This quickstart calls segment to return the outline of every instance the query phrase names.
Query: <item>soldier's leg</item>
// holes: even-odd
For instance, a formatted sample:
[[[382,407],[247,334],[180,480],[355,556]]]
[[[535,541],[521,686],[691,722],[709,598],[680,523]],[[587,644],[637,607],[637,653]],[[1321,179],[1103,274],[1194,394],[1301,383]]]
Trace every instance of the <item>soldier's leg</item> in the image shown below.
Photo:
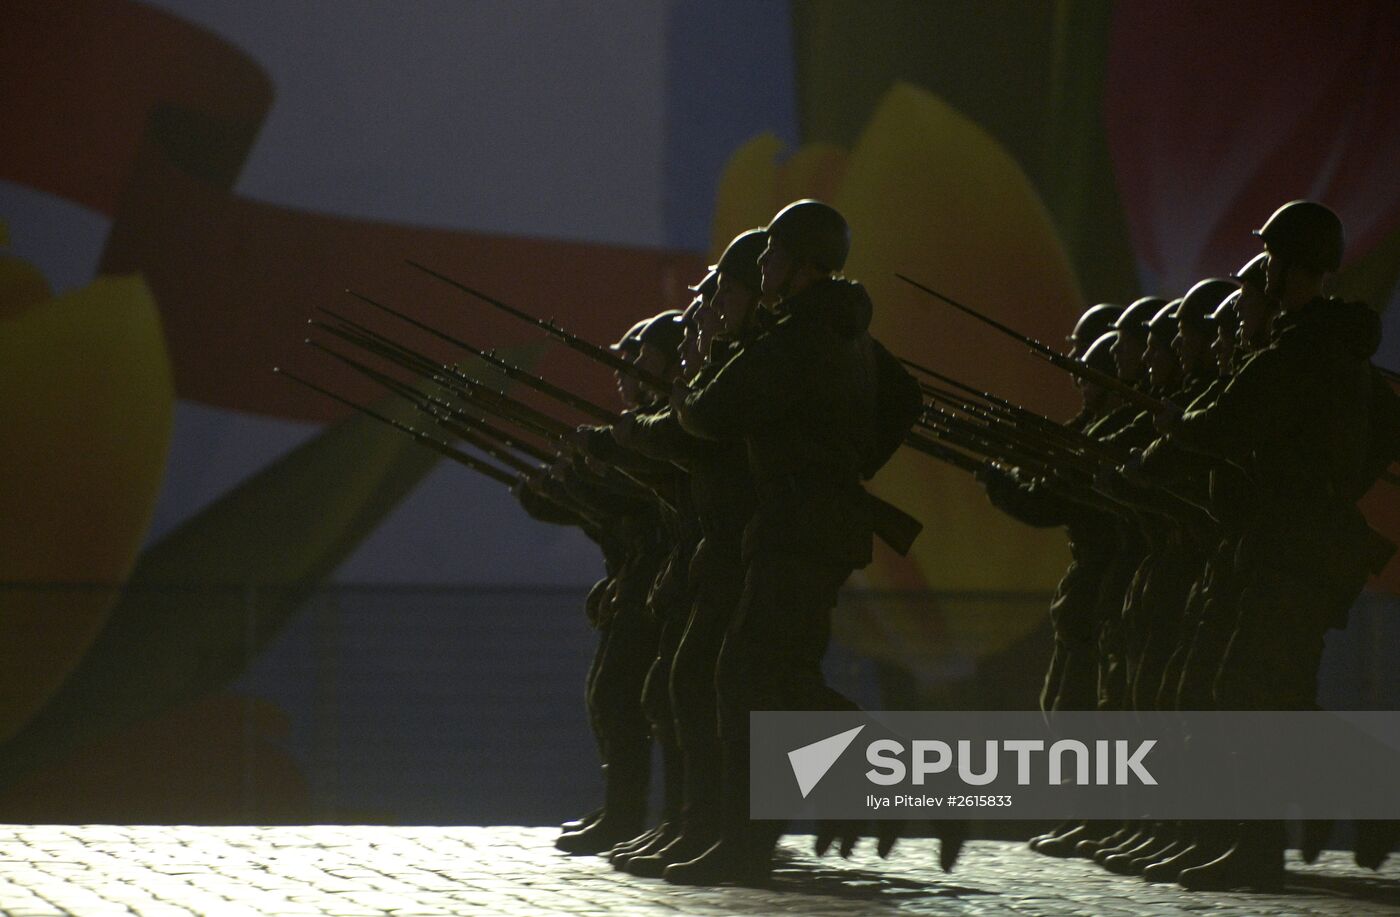
[[[613,611],[606,640],[591,681],[590,706],[603,749],[605,794],[603,815],[591,825],[560,837],[555,846],[570,853],[598,853],[640,833],[645,819],[650,771],[651,741],[650,726],[642,706],[642,690],[657,647],[657,627],[640,603],[618,603]]]
[[[630,842],[621,844],[608,855],[614,867],[629,870],[633,858],[652,854],[666,846],[679,834],[684,796],[684,762],[675,725],[669,688],[672,663],[686,621],[671,613],[660,621],[657,653],[644,684],[642,702],[655,741],[661,752],[663,797],[660,823]]]
[[[743,598],[726,634],[717,662],[716,681],[722,742],[723,804],[721,812],[721,840],[697,859],[667,867],[667,880],[687,884],[706,884],[734,879],[751,880],[765,877],[771,867],[771,853],[783,826],[749,820],[749,712],[766,709],[856,709],[853,704],[826,685],[819,666],[829,638],[829,610],[834,606],[837,591],[849,574],[849,568],[821,564],[797,554],[763,552],[751,558],[746,572]]]
[[[742,593],[742,565],[736,550],[721,557],[710,547],[706,564],[697,566],[697,593],[692,613],[673,660],[670,683],[672,703],[678,738],[685,760],[685,783],[680,835],[662,849],[650,855],[633,858],[626,868],[635,875],[660,877],[667,866],[697,858],[719,839],[722,798],[722,760],[716,704],[715,669],[727,626]]]

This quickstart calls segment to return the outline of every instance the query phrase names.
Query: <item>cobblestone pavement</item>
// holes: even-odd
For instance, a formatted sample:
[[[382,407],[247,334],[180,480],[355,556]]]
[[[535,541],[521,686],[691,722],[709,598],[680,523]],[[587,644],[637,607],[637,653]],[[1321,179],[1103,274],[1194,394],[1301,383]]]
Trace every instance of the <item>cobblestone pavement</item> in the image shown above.
[[[72,914],[211,915],[493,915],[766,915],[933,914],[1116,915],[1173,914],[1272,915],[1400,912],[1400,865],[1390,864],[1378,874],[1356,868],[1342,853],[1328,853],[1314,866],[1293,864],[1286,894],[1188,894],[1175,887],[1108,875],[1085,861],[1051,861],[1010,842],[972,842],[953,875],[937,872],[935,841],[907,840],[887,862],[868,854],[819,861],[803,853],[810,839],[788,838],[790,854],[768,887],[692,889],[626,876],[595,857],[570,858],[552,849],[552,829],[501,828],[8,826],[0,828],[0,912],[17,917]]]

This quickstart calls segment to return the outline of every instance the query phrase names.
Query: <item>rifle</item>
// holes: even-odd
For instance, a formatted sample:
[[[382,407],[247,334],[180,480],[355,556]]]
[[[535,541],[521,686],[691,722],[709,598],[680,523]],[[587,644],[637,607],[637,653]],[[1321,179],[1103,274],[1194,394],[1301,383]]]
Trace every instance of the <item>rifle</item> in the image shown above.
[[[539,461],[547,462],[552,459],[536,448],[520,442],[497,428],[464,414],[456,407],[376,370],[315,340],[307,339],[306,343],[325,353],[413,404],[421,412],[436,422],[439,426],[490,456],[523,474],[532,473],[538,469],[509,451],[512,445]]]
[[[982,470],[985,463],[916,432],[910,432],[904,442],[916,450],[961,470],[975,474]]]
[[[967,385],[953,378],[907,359],[899,358],[904,365],[944,383],[987,405],[989,410],[995,411],[1011,421],[1034,427],[1046,436],[1060,441],[1070,447],[1100,454],[1104,460],[1120,465],[1127,457],[1107,445],[1079,431],[1074,430],[1015,403]],[[931,394],[935,387],[921,383],[921,389]]]
[[[512,422],[547,440],[558,440],[568,435],[574,428],[568,424],[512,398],[503,392],[489,387],[452,366],[438,363],[408,347],[342,317],[330,310],[321,309],[345,326],[340,328],[310,319],[310,324],[429,380],[448,391],[455,397],[468,402],[498,418]]]
[[[347,398],[342,397],[279,367],[274,367],[273,371],[338,402],[407,434],[417,442],[462,465],[508,486],[514,487],[520,479],[488,463],[453,448],[448,444]]]
[[[347,290],[348,294],[403,321],[421,329],[481,359],[501,371],[509,378],[520,382],[559,402],[582,412],[603,423],[614,423],[617,419],[617,415],[545,380],[500,358],[491,352],[481,350],[467,343],[358,292]]]
[[[660,392],[669,391],[670,386],[666,381],[607,350],[568,332],[552,320],[540,319],[410,259],[405,259],[408,265],[431,276],[516,318],[536,326],[574,350],[620,373],[630,376]]]
[[[977,319],[1025,345],[1032,353],[1060,369],[1118,394],[1126,400],[1154,413],[1162,411],[1166,404],[1109,374],[1100,371],[1058,352],[1039,341],[1022,334],[1007,326],[973,309],[902,274],[896,272],[897,278]]]
[[[1002,438],[1029,449],[1042,452],[1064,462],[1081,464],[1087,459],[1063,442],[1023,429],[1013,421],[1009,422],[1002,416],[977,405],[966,402],[954,394],[930,387],[934,400],[961,410],[986,429],[995,429]]]

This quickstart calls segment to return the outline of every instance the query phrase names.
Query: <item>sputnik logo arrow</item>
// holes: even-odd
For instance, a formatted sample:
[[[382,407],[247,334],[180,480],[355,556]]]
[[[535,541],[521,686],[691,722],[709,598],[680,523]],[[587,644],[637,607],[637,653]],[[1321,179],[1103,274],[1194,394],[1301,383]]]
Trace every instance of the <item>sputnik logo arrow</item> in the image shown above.
[[[802,796],[804,800],[864,727],[863,725],[787,752],[788,756]]]

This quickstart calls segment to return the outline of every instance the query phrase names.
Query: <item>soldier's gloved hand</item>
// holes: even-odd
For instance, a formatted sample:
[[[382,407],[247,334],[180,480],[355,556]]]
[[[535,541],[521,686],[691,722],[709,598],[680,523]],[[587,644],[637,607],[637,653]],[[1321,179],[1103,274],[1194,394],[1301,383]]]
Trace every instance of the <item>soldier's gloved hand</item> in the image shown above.
[[[630,447],[634,439],[637,428],[637,419],[634,411],[628,410],[619,415],[618,420],[609,427],[612,438],[620,445],[624,447]]]
[[[1094,490],[1112,498],[1116,498],[1122,495],[1125,489],[1126,482],[1121,469],[1117,467],[1103,467],[1095,475],[1092,486]]]
[[[1164,435],[1168,435],[1172,433],[1179,427],[1183,409],[1172,402],[1166,401],[1163,406],[1154,416],[1154,425],[1158,432]]]
[[[1141,450],[1133,449],[1130,454],[1129,458],[1123,465],[1119,467],[1118,472],[1125,481],[1136,486],[1145,486],[1148,482],[1148,476],[1143,469],[1144,461],[1144,454]]]
[[[669,402],[673,409],[680,410],[690,392],[689,388],[684,381],[678,379],[673,382],[669,395]]]
[[[596,428],[588,425],[581,425],[575,429],[565,434],[562,440],[580,454],[587,455],[589,451],[590,439]]]

